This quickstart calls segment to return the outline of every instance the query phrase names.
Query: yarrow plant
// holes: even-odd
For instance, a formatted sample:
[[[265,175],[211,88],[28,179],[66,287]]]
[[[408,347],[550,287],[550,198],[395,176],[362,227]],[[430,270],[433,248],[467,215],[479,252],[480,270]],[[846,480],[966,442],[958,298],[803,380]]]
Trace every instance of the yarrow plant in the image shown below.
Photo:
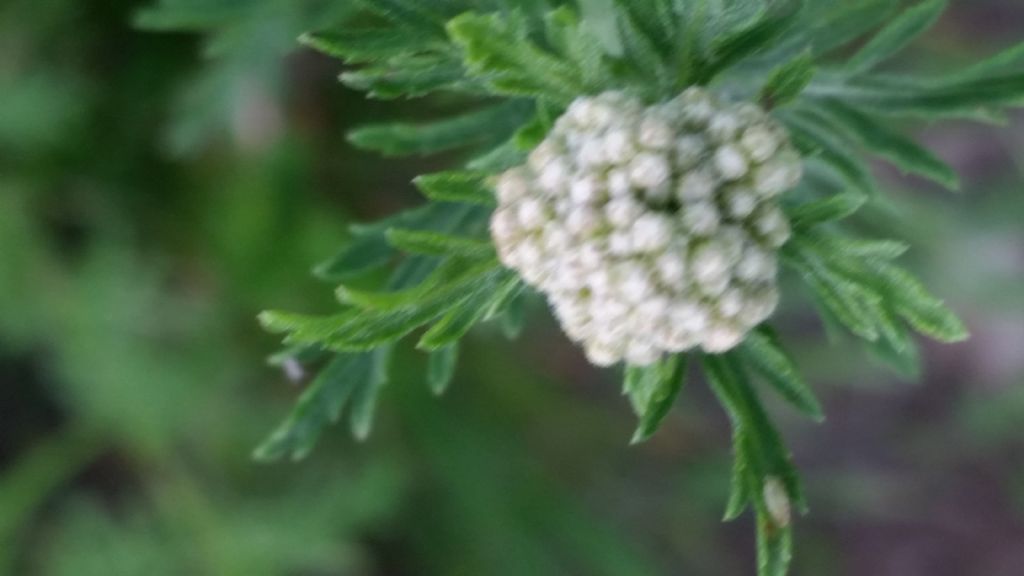
[[[352,227],[351,243],[316,272],[337,285],[341,309],[327,317],[268,311],[260,317],[267,330],[284,333],[286,348],[273,360],[291,369],[303,363],[321,367],[288,418],[256,452],[261,459],[305,456],[320,433],[347,408],[352,431],[359,438],[367,436],[395,344],[424,327],[416,346],[429,354],[427,382],[440,394],[452,378],[460,339],[479,323],[497,320],[514,336],[522,320],[522,299],[533,290],[544,296],[564,330],[595,366],[623,366],[624,390],[640,419],[633,440],[642,442],[655,432],[681,390],[690,360],[698,363],[733,424],[734,469],[726,519],[737,518],[748,506],[756,515],[759,575],[785,575],[791,560],[791,517],[807,510],[797,473],[759,398],[762,383],[813,419],[822,420],[821,407],[768,323],[779,300],[778,274],[801,278],[827,326],[850,331],[878,356],[907,371],[918,362],[912,330],[948,343],[966,338],[964,325],[896,261],[908,248],[898,241],[858,238],[841,223],[881,197],[867,160],[872,156],[955,190],[958,178],[949,167],[898,128],[916,120],[966,119],[993,123],[1024,100],[1024,44],[967,67],[937,75],[886,72],[883,67],[943,14],[945,1],[927,0],[908,7],[896,0],[522,0],[358,0],[359,8],[342,28],[306,34],[303,42],[350,64],[341,81],[378,99],[419,98],[443,92],[459,111],[431,123],[370,125],[350,134],[353,145],[391,155],[459,152],[464,160],[459,168],[416,178],[427,204],[377,223]],[[384,269],[389,279],[368,290]]]

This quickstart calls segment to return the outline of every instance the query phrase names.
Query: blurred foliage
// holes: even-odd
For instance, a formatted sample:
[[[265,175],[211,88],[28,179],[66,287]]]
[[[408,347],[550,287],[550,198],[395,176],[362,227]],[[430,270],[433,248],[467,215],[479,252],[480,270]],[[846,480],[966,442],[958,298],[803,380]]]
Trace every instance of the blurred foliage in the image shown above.
[[[0,163],[0,349],[9,362],[29,366],[30,380],[10,389],[0,422],[5,473],[0,481],[0,571],[13,574],[217,574],[358,573],[370,567],[360,537],[393,513],[402,491],[401,467],[383,455],[364,464],[325,460],[291,473],[255,468],[246,457],[272,398],[249,384],[260,379],[258,346],[251,329],[254,302],[287,297],[301,274],[322,243],[339,240],[313,198],[292,193],[307,186],[312,152],[287,132],[248,146],[232,117],[258,89],[220,95],[219,108],[176,108],[176,94],[212,82],[243,78],[230,66],[247,68],[246,78],[268,84],[281,73],[280,60],[294,33],[289,29],[274,31],[277,15],[256,4],[248,9],[250,25],[268,27],[271,33],[236,33],[240,40],[273,44],[246,61],[250,46],[224,44],[226,62],[208,69],[194,62],[192,38],[165,38],[133,31],[124,26],[136,7],[127,1],[89,8],[73,2],[24,2],[7,3],[0,12],[4,54],[0,67]],[[175,151],[202,155],[190,165],[173,162],[163,153],[162,132],[180,133],[185,116],[194,139],[174,138]],[[42,388],[34,393],[52,415],[45,423],[20,420],[25,387]],[[20,436],[19,424],[46,435],[42,441]],[[275,93],[266,106],[281,108],[284,93]],[[204,147],[233,136],[237,146]]]
[[[253,1],[97,2],[10,0],[0,5],[0,575],[248,574],[497,574],[747,574],[749,546],[743,530],[714,526],[725,500],[727,424],[708,395],[691,397],[666,421],[667,431],[639,450],[624,445],[634,422],[617,397],[543,326],[528,328],[514,355],[497,333],[485,332],[462,348],[459,384],[439,403],[422,384],[426,363],[403,350],[385,391],[391,401],[368,448],[333,433],[302,466],[256,466],[248,454],[296,395],[282,374],[261,364],[274,342],[259,333],[254,316],[265,305],[321,310],[331,303],[306,270],[342,241],[347,212],[380,212],[409,198],[405,180],[423,166],[376,164],[346,149],[340,126],[377,111],[334,87],[339,68],[293,47],[297,31],[333,20],[338,2]],[[829,383],[822,396],[831,419],[816,435],[778,410],[808,476],[816,519],[801,528],[796,574],[977,574],[1014,576],[1020,568],[1024,490],[1018,425],[1024,414],[1019,346],[1024,307],[1017,284],[1023,273],[1020,185],[1024,143],[1012,130],[999,137],[956,129],[925,134],[966,174],[963,197],[938,202],[933,195],[903,193],[896,208],[916,214],[905,234],[920,250],[915,266],[967,313],[975,343],[939,355],[929,349],[928,387],[875,395],[878,369],[824,346],[813,328],[793,347],[812,378]],[[979,3],[940,24],[938,54],[977,52],[978,27],[1015,22],[1000,1]],[[370,179],[383,185],[369,199],[351,192]],[[796,309],[784,317],[797,330],[809,322]],[[160,34],[132,30],[134,25],[189,31]],[[963,139],[988,146],[963,151]]]
[[[268,344],[256,330],[255,313],[269,301],[289,306],[322,307],[326,297],[296,279],[341,240],[339,208],[331,197],[336,181],[318,181],[317,175],[334,172],[342,139],[310,128],[303,115],[335,115],[332,102],[312,111],[302,108],[302,91],[333,85],[333,73],[306,63],[306,76],[285,80],[297,30],[320,26],[333,17],[325,2],[231,2],[216,11],[207,3],[169,2],[149,7],[126,1],[89,8],[70,2],[48,4],[45,10],[27,0],[0,9],[2,43],[0,146],[0,362],[5,394],[0,413],[0,574],[390,574],[397,569],[518,575],[534,565],[538,572],[654,573],[611,525],[594,519],[559,483],[524,453],[512,469],[504,462],[518,427],[490,423],[491,408],[479,405],[464,410],[480,431],[467,446],[455,422],[436,414],[411,414],[416,428],[383,439],[381,449],[320,455],[298,468],[266,468],[248,460],[251,449],[282,406],[279,374],[261,368]],[[149,29],[193,30],[193,34],[158,35],[130,30],[129,20]],[[393,376],[399,382],[422,369],[410,363]],[[418,504],[405,510],[415,473]],[[539,496],[546,504],[521,507]],[[542,535],[537,523],[551,523]]]

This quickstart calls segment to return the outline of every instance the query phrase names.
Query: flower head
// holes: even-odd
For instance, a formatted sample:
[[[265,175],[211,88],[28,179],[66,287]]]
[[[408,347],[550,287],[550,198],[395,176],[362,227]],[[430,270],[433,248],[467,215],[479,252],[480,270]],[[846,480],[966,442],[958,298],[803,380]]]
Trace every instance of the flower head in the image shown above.
[[[789,237],[789,223],[775,201],[781,193],[795,186],[803,174],[801,162],[782,127],[756,106],[723,103],[701,88],[690,88],[674,100],[647,107],[618,91],[575,100],[548,136],[531,154],[528,164],[509,170],[496,181],[499,204],[490,224],[501,260],[547,296],[565,332],[582,345],[593,364],[610,365],[623,360],[635,365],[651,364],[662,355],[699,347],[714,354],[738,346],[747,332],[770,316],[778,302],[775,252]]]

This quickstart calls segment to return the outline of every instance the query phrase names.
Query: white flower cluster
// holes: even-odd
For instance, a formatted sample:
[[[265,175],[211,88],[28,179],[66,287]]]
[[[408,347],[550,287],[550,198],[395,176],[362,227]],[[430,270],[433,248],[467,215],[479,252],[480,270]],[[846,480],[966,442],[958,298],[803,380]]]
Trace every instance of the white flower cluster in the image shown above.
[[[785,130],[754,104],[724,104],[700,88],[691,88],[673,100],[649,107],[617,91],[575,100],[547,137],[531,154],[527,164],[507,171],[496,181],[499,204],[490,226],[502,262],[547,295],[566,334],[583,345],[590,362],[603,367],[624,360],[635,365],[651,364],[663,354],[699,347],[708,352],[724,352],[740,343],[748,331],[771,315],[778,303],[776,251],[790,237],[789,225],[775,198],[796,185],[802,176],[801,158],[791,147]]]

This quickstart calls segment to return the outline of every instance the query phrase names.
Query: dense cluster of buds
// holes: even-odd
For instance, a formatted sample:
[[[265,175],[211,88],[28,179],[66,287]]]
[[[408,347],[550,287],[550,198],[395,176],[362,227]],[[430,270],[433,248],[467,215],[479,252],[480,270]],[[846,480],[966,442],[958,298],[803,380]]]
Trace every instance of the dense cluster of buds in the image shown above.
[[[507,171],[496,182],[499,205],[491,221],[491,232],[503,263],[547,296],[565,332],[583,346],[590,361],[603,367],[623,360],[634,365],[651,364],[663,354],[684,351],[698,346],[710,353],[724,352],[740,343],[747,332],[770,316],[778,304],[776,252],[789,239],[789,224],[775,199],[796,185],[802,176],[801,158],[793,149],[783,128],[755,105],[723,103],[701,88],[692,88],[670,101],[647,107],[639,101],[617,91],[576,99],[525,164]]]

